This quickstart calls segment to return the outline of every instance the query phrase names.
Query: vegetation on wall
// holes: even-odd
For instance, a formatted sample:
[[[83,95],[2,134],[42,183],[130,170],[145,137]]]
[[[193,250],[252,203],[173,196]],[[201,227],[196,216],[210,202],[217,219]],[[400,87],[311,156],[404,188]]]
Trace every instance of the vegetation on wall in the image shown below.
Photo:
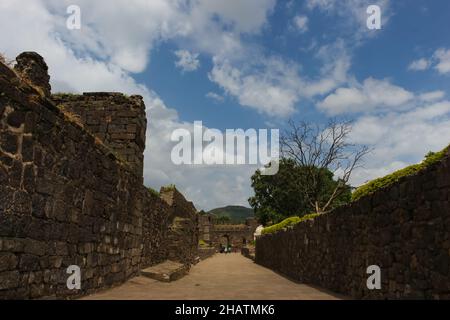
[[[148,191],[152,194],[158,197],[160,196],[159,192],[154,189],[150,187],[148,187]]]
[[[429,152],[421,163],[412,165],[397,171],[384,177],[373,180],[363,185],[355,190],[352,195],[352,201],[356,201],[362,197],[372,194],[376,191],[382,188],[389,186],[398,181],[403,177],[413,175],[422,170],[439,161],[444,158],[444,157],[450,149],[450,145],[438,152]]]
[[[262,230],[262,234],[274,233],[284,229],[288,227],[293,226],[304,221],[311,220],[322,214],[312,213],[314,214],[303,215],[305,216],[300,217],[296,216],[290,217],[285,219],[281,222],[265,228]]]

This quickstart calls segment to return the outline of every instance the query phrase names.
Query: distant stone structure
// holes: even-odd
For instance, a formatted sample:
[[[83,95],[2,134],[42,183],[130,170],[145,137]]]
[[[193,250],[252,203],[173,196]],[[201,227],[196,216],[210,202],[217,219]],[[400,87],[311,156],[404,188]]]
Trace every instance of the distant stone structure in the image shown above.
[[[225,246],[230,245],[234,248],[239,249],[251,243],[254,239],[254,233],[258,226],[258,221],[254,218],[247,218],[245,224],[215,224],[215,216],[210,214],[204,214],[199,216],[199,234],[201,239],[207,244],[213,247],[220,248],[220,246]]]
[[[0,61],[0,299],[55,298],[73,298],[117,285],[138,274],[142,269],[169,260],[181,263],[187,268],[195,262],[198,255],[198,214],[192,203],[187,201],[174,187],[162,188],[159,196],[142,185],[146,122],[145,107],[141,97],[137,96],[128,97],[118,93],[89,93],[81,95],[51,95],[47,65],[39,54],[27,52],[18,56],[15,72]],[[70,290],[67,286],[67,268],[74,264],[81,268],[81,290]]]

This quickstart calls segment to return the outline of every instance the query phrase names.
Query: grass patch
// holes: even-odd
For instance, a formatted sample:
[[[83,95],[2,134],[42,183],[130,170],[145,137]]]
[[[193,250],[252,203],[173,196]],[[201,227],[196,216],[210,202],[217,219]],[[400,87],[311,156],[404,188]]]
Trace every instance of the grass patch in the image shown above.
[[[355,190],[352,194],[352,201],[355,201],[365,196],[372,194],[378,190],[385,187],[389,186],[399,181],[403,177],[413,175],[429,166],[442,160],[450,149],[450,145],[438,152],[429,152],[421,163],[412,165],[397,171],[384,177],[373,180],[361,186]]]
[[[64,116],[67,121],[74,123],[83,128],[84,128],[84,125],[80,116],[70,111],[63,105],[58,105],[57,107],[60,109]],[[100,143],[103,144],[103,142]]]
[[[262,230],[262,234],[266,234],[278,232],[278,231],[305,221],[313,219],[322,214],[312,213],[314,214],[310,214],[300,217],[296,216],[290,217],[284,220],[277,224],[267,227]]]
[[[161,189],[164,189],[166,191],[171,191],[176,190],[176,188],[175,184],[171,184],[167,186],[165,186]]]
[[[158,197],[160,196],[159,192],[154,189],[150,187],[148,187],[148,190],[149,192],[157,197]]]

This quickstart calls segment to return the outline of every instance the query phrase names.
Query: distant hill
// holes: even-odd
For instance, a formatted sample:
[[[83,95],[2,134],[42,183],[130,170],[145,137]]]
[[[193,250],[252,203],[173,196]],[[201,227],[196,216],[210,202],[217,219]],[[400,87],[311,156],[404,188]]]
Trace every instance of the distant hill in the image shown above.
[[[255,216],[254,215],[254,213],[253,209],[241,206],[228,206],[224,207],[213,209],[207,213],[212,214],[218,217],[228,217],[234,223],[244,223],[246,218]]]

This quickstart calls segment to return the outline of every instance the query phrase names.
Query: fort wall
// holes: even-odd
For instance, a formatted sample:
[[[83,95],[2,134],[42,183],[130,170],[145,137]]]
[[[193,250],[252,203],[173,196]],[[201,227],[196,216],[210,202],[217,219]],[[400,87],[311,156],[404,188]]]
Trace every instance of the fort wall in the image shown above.
[[[74,298],[119,284],[138,274],[141,269],[172,257],[178,261],[190,265],[198,253],[193,249],[180,253],[185,247],[174,248],[173,241],[181,242],[180,237],[196,238],[195,207],[180,194],[175,201],[167,202],[168,195],[162,189],[160,198],[142,185],[142,153],[145,141],[145,108],[140,97],[127,97],[117,94],[87,94],[72,99],[60,96],[55,103],[47,91],[50,87],[43,82],[33,84],[32,79],[46,80],[46,65],[36,53],[27,53],[19,63],[17,71],[37,73],[19,76],[5,65],[0,63],[0,299],[61,297]],[[66,283],[68,277],[67,268],[73,264],[81,268],[81,290],[69,290]],[[174,238],[170,236],[180,207],[192,211],[183,213],[183,218],[189,217],[195,220]],[[133,139],[121,139],[113,133],[119,120],[130,135]],[[99,128],[110,115],[111,121],[105,132]],[[67,104],[70,112],[56,105]],[[124,151],[129,149],[134,152],[131,158]],[[125,115],[120,109],[121,104],[126,112],[136,112]],[[81,115],[81,119],[75,118],[72,114]]]
[[[268,234],[258,237],[256,243],[256,262],[299,281],[319,286],[357,298],[374,299],[398,299],[403,298],[450,299],[450,155],[447,155],[443,160],[412,176],[403,177],[396,183],[348,205],[340,207],[329,213],[273,234]],[[371,274],[367,274],[367,268],[373,264],[381,268],[381,289],[368,290],[367,280]]]

